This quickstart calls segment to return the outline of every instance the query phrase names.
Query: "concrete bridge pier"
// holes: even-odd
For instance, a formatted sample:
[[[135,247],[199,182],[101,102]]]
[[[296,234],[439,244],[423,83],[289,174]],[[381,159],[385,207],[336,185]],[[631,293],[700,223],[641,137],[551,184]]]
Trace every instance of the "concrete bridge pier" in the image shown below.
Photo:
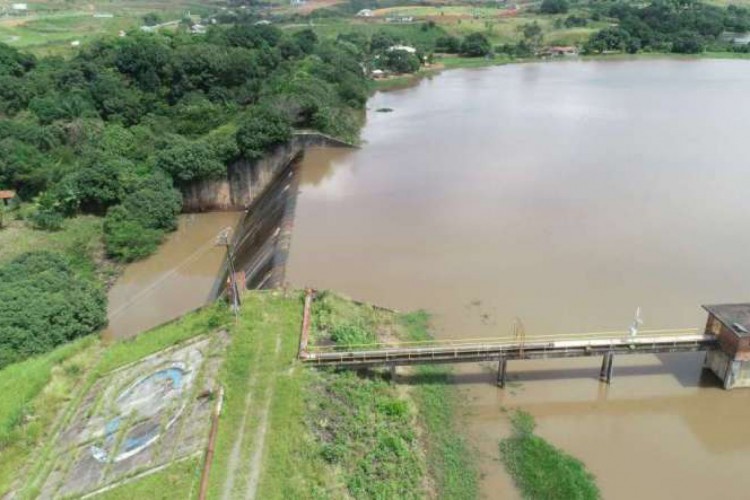
[[[500,358],[498,363],[497,380],[497,387],[504,388],[506,384],[507,360],[505,357]]]
[[[614,352],[608,352],[603,355],[603,360],[600,372],[600,381],[610,384],[611,382],[613,371],[613,366]]]

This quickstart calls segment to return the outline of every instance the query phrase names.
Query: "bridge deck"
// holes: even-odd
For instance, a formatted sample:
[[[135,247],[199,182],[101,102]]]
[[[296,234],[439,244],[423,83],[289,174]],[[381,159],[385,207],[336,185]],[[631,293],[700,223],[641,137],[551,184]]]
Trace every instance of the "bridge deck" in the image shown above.
[[[679,330],[660,330],[644,331],[635,337],[630,337],[627,332],[605,332],[594,334],[579,334],[539,337],[528,337],[522,341],[511,339],[482,339],[459,341],[411,342],[357,346],[348,346],[346,351],[339,346],[309,347],[300,353],[300,358],[305,364],[321,366],[360,367],[411,365],[415,364],[471,362],[494,360],[536,359],[599,356],[609,354],[634,354],[701,351],[717,348],[717,337],[692,330]]]

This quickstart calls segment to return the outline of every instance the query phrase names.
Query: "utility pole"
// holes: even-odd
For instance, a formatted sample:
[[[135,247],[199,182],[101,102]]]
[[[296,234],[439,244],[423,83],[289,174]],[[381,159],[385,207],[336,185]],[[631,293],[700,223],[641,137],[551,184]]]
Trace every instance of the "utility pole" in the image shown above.
[[[236,280],[236,272],[234,264],[234,256],[231,239],[232,227],[227,227],[218,234],[216,246],[226,246],[229,277],[229,286],[231,287],[232,307],[236,321],[238,318],[240,304],[239,289]]]

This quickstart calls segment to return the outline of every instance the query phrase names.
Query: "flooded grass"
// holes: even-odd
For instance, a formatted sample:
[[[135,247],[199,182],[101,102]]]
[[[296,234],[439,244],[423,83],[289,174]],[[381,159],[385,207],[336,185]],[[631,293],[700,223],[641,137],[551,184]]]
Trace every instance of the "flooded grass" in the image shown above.
[[[534,434],[535,422],[531,415],[522,411],[517,411],[511,415],[513,434],[500,442],[500,455],[503,463],[524,497],[530,499],[542,499],[559,498],[585,500],[594,500],[602,498],[595,479],[582,462],[550,444],[542,438]]]

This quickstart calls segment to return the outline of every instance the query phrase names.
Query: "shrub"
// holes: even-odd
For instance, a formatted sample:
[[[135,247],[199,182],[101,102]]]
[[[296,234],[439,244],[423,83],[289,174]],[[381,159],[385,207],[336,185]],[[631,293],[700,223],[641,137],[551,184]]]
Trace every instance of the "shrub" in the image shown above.
[[[44,353],[61,344],[94,332],[106,324],[106,295],[101,288],[77,275],[63,256],[49,252],[31,252],[17,258],[0,268],[0,357],[0,368],[33,355]]]
[[[472,33],[465,38],[461,46],[461,53],[469,57],[482,57],[490,54],[492,49],[492,48],[487,38],[481,33]]]
[[[540,12],[547,14],[558,14],[567,13],[569,8],[568,1],[566,0],[543,0],[543,1],[540,7]]]

